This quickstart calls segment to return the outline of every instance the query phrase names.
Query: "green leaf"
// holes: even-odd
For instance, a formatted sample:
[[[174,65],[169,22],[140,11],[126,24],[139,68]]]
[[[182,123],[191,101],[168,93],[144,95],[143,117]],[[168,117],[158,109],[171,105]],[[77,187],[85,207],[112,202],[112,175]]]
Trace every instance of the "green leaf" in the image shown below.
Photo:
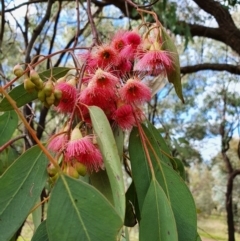
[[[184,181],[185,179],[186,181],[186,174],[183,162],[179,159],[177,158],[173,158],[172,160],[172,164],[175,171],[177,171]],[[174,161],[174,165],[173,163]]]
[[[123,224],[121,219],[114,208],[104,196],[100,192],[90,185],[82,181],[70,178],[70,177],[61,175],[54,188],[51,195],[47,212],[47,228],[49,240],[74,241],[78,240],[87,241],[100,241],[98,240],[111,241],[116,240],[119,232]]]
[[[173,69],[168,71],[167,72],[168,81],[173,84],[177,95],[182,101],[184,104],[184,98],[183,98],[181,81],[180,68],[179,56],[175,45],[170,37],[164,28],[161,28],[162,32],[162,38],[163,42],[162,49],[167,51],[171,53],[173,64]]]
[[[51,69],[48,69],[40,73],[39,74],[40,78],[44,81],[46,81],[49,77],[53,76],[52,77],[56,80],[60,78],[63,77],[69,72],[70,68],[64,67],[55,67]]]
[[[112,190],[113,195],[114,205],[118,213],[122,219],[122,221],[124,220],[125,210],[125,194],[123,176],[122,171],[121,164],[116,143],[114,138],[113,133],[108,120],[103,111],[99,107],[94,106],[89,107],[89,111],[94,131],[96,133],[99,146],[104,159],[104,162]]]
[[[128,189],[126,193],[126,212],[125,216],[124,225],[128,227],[132,227],[136,225],[137,221],[136,220],[137,217],[139,221],[140,219],[140,213],[137,198],[135,187],[133,182],[132,182]]]
[[[149,241],[147,240],[156,241],[178,241],[178,237],[175,220],[171,206],[163,190],[156,180],[152,180],[145,198],[142,210],[142,219],[140,223],[140,241]]]
[[[194,201],[192,196],[187,186],[183,180],[173,169],[173,168],[167,165],[163,162],[159,162],[155,157],[150,149],[148,149],[151,160],[157,180],[169,199],[175,218],[177,226],[178,232],[179,241],[195,241],[197,233],[197,224],[196,209]],[[130,136],[129,147],[129,151],[132,170],[133,178],[135,185],[137,193],[139,203],[140,211],[142,210],[143,202],[151,182],[151,173],[149,169],[148,163],[138,132],[137,128],[134,128]]]
[[[46,225],[46,220],[42,222],[37,229],[32,238],[31,241],[49,241],[47,230]]]
[[[35,90],[31,91],[33,92],[28,92],[24,89],[24,85],[22,84],[21,84],[17,86],[7,94],[16,102],[17,107],[20,107],[36,99],[37,99],[37,91]],[[39,75],[44,81],[48,78],[50,77],[51,73],[54,78],[57,79],[64,76],[70,70],[69,68],[61,67],[57,67],[52,69],[52,72],[49,70],[39,73]],[[6,111],[13,110],[13,108],[12,106],[5,97],[4,97],[0,103],[0,111]]]
[[[0,220],[1,240],[9,240],[14,234],[22,224],[35,204],[37,200],[40,195],[45,183],[47,176],[46,168],[47,164],[47,159],[38,146],[36,146],[28,150],[15,161],[0,178]]]
[[[90,176],[90,184],[100,191],[112,204],[114,204],[112,192],[110,183],[108,177],[107,172],[105,170],[101,170],[97,172],[93,172]]]
[[[149,122],[147,122],[147,125],[148,129],[145,128],[145,131],[148,138],[153,146],[154,149],[157,150],[157,154],[160,159],[161,160],[166,163],[166,164],[171,165],[171,154],[170,150],[167,145],[165,141],[158,130]],[[160,152],[158,150],[159,148]]]
[[[113,129],[113,133],[117,147],[120,159],[121,161],[123,157],[123,153],[124,137],[124,133],[121,129],[120,127],[116,126]]]
[[[18,156],[19,158],[19,153],[13,148],[12,147],[8,147],[8,148],[1,152],[0,155],[0,176],[4,173],[7,168],[17,159]]]
[[[0,146],[1,146],[7,142],[12,136],[14,132],[17,128],[18,122],[18,117],[15,111],[10,111],[12,112],[6,112],[0,116]]]
[[[201,237],[200,237],[198,233],[197,236],[196,241],[202,241]]]
[[[39,206],[32,212],[32,216],[34,227],[34,232],[36,231],[38,227],[41,223],[42,215],[42,207],[41,205]],[[41,202],[41,198],[39,197],[36,203],[36,204]]]

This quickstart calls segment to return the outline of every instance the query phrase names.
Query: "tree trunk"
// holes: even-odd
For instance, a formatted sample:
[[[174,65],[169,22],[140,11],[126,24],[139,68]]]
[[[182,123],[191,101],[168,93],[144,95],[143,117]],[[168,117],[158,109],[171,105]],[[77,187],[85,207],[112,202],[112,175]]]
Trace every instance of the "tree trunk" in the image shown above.
[[[226,196],[226,207],[227,217],[228,235],[228,241],[235,241],[235,236],[234,221],[233,208],[232,197],[233,183],[234,179],[232,173],[230,173],[228,177],[227,187]]]

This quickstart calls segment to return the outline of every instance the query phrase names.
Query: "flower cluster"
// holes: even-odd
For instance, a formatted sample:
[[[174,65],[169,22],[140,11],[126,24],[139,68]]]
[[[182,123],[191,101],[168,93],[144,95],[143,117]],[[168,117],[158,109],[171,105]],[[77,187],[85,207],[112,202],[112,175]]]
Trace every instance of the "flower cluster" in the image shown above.
[[[151,100],[151,89],[142,80],[147,75],[153,76],[165,73],[172,70],[173,66],[173,56],[168,52],[162,49],[161,31],[155,27],[150,30],[143,37],[136,31],[120,31],[115,34],[110,42],[93,47],[89,52],[79,54],[79,61],[84,63],[85,68],[82,80],[72,80],[60,79],[50,86],[54,86],[46,96],[59,94],[58,102],[55,107],[58,112],[74,114],[91,128],[91,123],[88,106],[97,106],[103,110],[112,126],[116,125],[125,130],[129,130],[139,122],[144,121],[143,104]],[[82,133],[79,127],[76,127],[72,130],[70,126],[67,131],[53,137],[47,148],[58,154],[63,152],[64,158],[64,162],[74,166],[76,162],[83,164],[90,171],[97,171],[103,167],[103,163],[101,153],[94,141],[94,132]],[[43,89],[45,97],[47,83]],[[44,97],[43,101],[47,101]]]

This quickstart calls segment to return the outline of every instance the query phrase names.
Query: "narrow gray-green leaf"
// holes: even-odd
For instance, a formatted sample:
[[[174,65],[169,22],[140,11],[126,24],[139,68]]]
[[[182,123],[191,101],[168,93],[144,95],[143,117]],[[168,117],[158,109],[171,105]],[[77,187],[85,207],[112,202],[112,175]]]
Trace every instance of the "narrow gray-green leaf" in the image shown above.
[[[123,224],[121,219],[114,208],[104,196],[96,189],[87,183],[65,176],[61,176],[58,180],[52,192],[49,203],[47,214],[47,228],[49,239],[51,241],[61,240],[62,241],[74,241],[78,240],[85,241],[98,241],[102,240],[107,241],[116,241],[120,230]]]
[[[180,68],[179,56],[175,45],[170,37],[164,28],[161,28],[162,32],[163,45],[162,46],[163,50],[165,50],[171,53],[172,58],[173,68],[172,69],[167,71],[168,82],[173,83],[175,91],[178,96],[182,101],[184,104],[184,98],[183,98],[181,81]]]
[[[46,220],[42,222],[38,227],[31,240],[32,241],[49,241],[47,230],[46,225]]]
[[[2,240],[9,240],[14,234],[21,225],[28,215],[30,211],[35,204],[37,200],[40,195],[45,183],[47,176],[46,167],[47,163],[47,159],[38,146],[35,146],[27,151],[16,160],[7,170],[0,178],[0,231]]]
[[[116,143],[114,138],[113,133],[108,120],[103,111],[99,108],[95,106],[91,106],[89,109],[91,119],[94,130],[97,136],[97,140],[102,154],[103,155],[105,167],[107,172],[112,190],[113,195],[114,205],[123,222],[125,213],[125,194],[123,176],[122,171],[121,164]]]
[[[156,180],[152,180],[145,198],[142,210],[142,219],[140,223],[140,241],[178,241],[178,237],[176,225],[172,209],[170,204],[163,190]]]
[[[7,142],[12,136],[17,127],[18,123],[18,117],[15,111],[9,111],[11,112],[6,112],[0,116],[0,146],[1,146]]]

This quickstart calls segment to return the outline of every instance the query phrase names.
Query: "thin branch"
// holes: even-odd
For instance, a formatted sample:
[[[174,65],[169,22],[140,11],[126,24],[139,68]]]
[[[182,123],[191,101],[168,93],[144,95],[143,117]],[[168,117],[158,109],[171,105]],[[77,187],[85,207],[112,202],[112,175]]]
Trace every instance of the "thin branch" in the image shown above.
[[[2,9],[1,14],[1,21],[0,36],[0,53],[1,51],[1,47],[3,42],[4,34],[5,18],[5,9],[4,0],[1,0]]]
[[[53,47],[55,40],[57,32],[57,28],[59,21],[59,19],[62,7],[62,1],[59,1],[59,4],[57,13],[55,18],[55,22],[54,25],[52,39],[51,37],[50,45],[49,49],[48,54],[51,54],[52,52]],[[47,69],[51,68],[50,67],[50,59],[48,59],[47,62]]]
[[[87,0],[87,11],[88,17],[90,24],[92,32],[93,38],[93,43],[94,45],[98,45],[99,43],[99,39],[97,30],[94,22],[92,13],[91,12],[91,0]]]
[[[30,54],[35,41],[40,34],[45,24],[48,20],[50,18],[52,3],[53,5],[53,0],[48,0],[48,3],[45,15],[42,20],[39,24],[34,30],[32,36],[32,37],[27,47],[25,61],[26,63],[30,63]]]
[[[21,135],[16,137],[12,139],[7,142],[2,146],[0,148],[0,153],[5,149],[16,141],[23,138],[26,138],[26,135],[24,134]]]
[[[230,73],[240,75],[240,66],[233,65],[229,64],[225,64],[209,63],[202,63],[204,64],[200,64],[189,66],[187,66],[181,67],[181,73],[183,74],[187,74],[194,73],[200,71],[206,70],[219,71],[226,71]]]

